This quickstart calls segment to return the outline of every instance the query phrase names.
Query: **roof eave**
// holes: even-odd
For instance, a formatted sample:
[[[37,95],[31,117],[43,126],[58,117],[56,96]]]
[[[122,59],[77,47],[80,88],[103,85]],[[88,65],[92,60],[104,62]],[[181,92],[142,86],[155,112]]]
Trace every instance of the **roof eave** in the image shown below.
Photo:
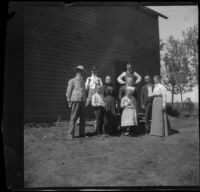
[[[131,6],[136,8],[136,7],[141,9],[150,14],[154,16],[159,16],[166,19],[169,17],[166,17],[166,16],[159,13],[149,8],[144,5],[141,5],[141,3],[135,2],[73,2],[71,3],[66,4],[66,6],[72,6],[70,7],[75,6]]]
[[[143,9],[148,12],[154,15],[160,16],[161,17],[165,19],[168,19],[168,17],[153,10],[147,7],[143,6],[139,8]]]

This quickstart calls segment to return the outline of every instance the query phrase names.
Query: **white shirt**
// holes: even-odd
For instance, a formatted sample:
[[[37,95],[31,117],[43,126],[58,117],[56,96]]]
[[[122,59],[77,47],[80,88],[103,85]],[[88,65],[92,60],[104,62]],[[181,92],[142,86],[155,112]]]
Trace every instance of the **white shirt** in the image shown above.
[[[148,97],[152,97],[153,92],[152,89],[152,85],[147,85],[148,91]]]
[[[92,97],[92,102],[91,103],[93,107],[101,106],[104,107],[105,105],[103,98],[103,96],[97,93],[95,93]]]
[[[132,87],[128,85],[127,84],[126,89],[130,89],[131,91],[135,91],[135,87]]]
[[[166,89],[162,84],[158,83],[156,84],[155,84],[153,92],[153,96],[157,95],[161,95],[163,98],[163,107],[167,106],[166,105],[167,99],[167,90]]]
[[[95,89],[98,84],[102,86],[103,86],[101,78],[97,77],[96,75],[92,74],[92,76],[87,78],[85,85],[85,88],[87,89],[91,88],[89,89]],[[89,80],[91,80],[90,82],[89,84]]]

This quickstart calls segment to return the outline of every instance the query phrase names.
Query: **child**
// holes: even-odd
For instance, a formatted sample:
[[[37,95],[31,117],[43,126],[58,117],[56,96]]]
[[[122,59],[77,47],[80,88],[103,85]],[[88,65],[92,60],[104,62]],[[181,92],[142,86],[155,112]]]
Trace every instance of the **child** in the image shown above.
[[[96,129],[97,135],[102,134],[103,134],[103,130],[104,114],[104,106],[105,106],[103,94],[103,87],[101,85],[97,85],[96,93],[92,96],[92,101],[91,103],[94,108],[95,115],[96,121]]]
[[[123,108],[122,116],[121,118],[121,122],[122,132],[124,128],[126,132],[125,131],[124,135],[128,135],[133,136],[133,127],[137,126],[138,125],[137,118],[137,110],[136,106],[137,104],[136,100],[132,95],[135,90],[135,88],[133,87],[127,86],[125,91],[125,95],[121,100],[121,108]]]

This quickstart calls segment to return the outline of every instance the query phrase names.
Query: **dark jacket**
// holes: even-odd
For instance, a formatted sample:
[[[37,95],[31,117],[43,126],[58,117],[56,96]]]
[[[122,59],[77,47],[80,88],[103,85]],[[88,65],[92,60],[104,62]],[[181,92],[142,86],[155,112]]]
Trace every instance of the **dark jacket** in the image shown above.
[[[142,87],[141,94],[141,105],[142,105],[146,106],[148,103],[148,86],[146,85]],[[154,88],[154,85],[152,85],[152,92]]]
[[[108,96],[109,95],[115,97],[115,90],[113,86],[109,84],[105,84],[103,87],[103,91],[104,97]]]

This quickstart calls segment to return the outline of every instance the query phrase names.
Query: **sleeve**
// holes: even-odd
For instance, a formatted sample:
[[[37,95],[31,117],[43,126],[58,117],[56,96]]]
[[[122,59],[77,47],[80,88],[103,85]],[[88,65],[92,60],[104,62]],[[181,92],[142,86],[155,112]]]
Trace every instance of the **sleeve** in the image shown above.
[[[100,85],[103,86],[102,80],[103,79],[99,78]]]
[[[165,107],[167,102],[167,90],[166,89],[163,85],[159,88],[161,88],[161,91],[163,99],[163,107]]]
[[[125,107],[125,100],[126,99],[122,98],[120,103],[120,107],[123,108]]]
[[[126,72],[122,72],[124,73],[121,73],[121,75],[119,75],[117,79],[118,83],[123,84],[127,83],[122,79],[126,76]]]
[[[74,87],[72,78],[68,83],[68,85],[66,93],[67,101],[70,102],[71,102],[71,95]]]
[[[137,79],[135,83],[135,84],[139,84],[137,83],[141,82],[142,77],[141,79],[141,77],[138,73],[134,72],[134,75]]]
[[[152,96],[155,96],[156,94],[156,87],[154,85],[154,88],[152,92]]]
[[[104,97],[108,95],[108,87],[104,85],[103,88],[103,93]]]
[[[124,88],[122,87],[120,87],[118,98],[121,100],[123,98],[124,94]]]
[[[89,77],[88,77],[85,84],[85,89],[88,90],[89,88]]]

